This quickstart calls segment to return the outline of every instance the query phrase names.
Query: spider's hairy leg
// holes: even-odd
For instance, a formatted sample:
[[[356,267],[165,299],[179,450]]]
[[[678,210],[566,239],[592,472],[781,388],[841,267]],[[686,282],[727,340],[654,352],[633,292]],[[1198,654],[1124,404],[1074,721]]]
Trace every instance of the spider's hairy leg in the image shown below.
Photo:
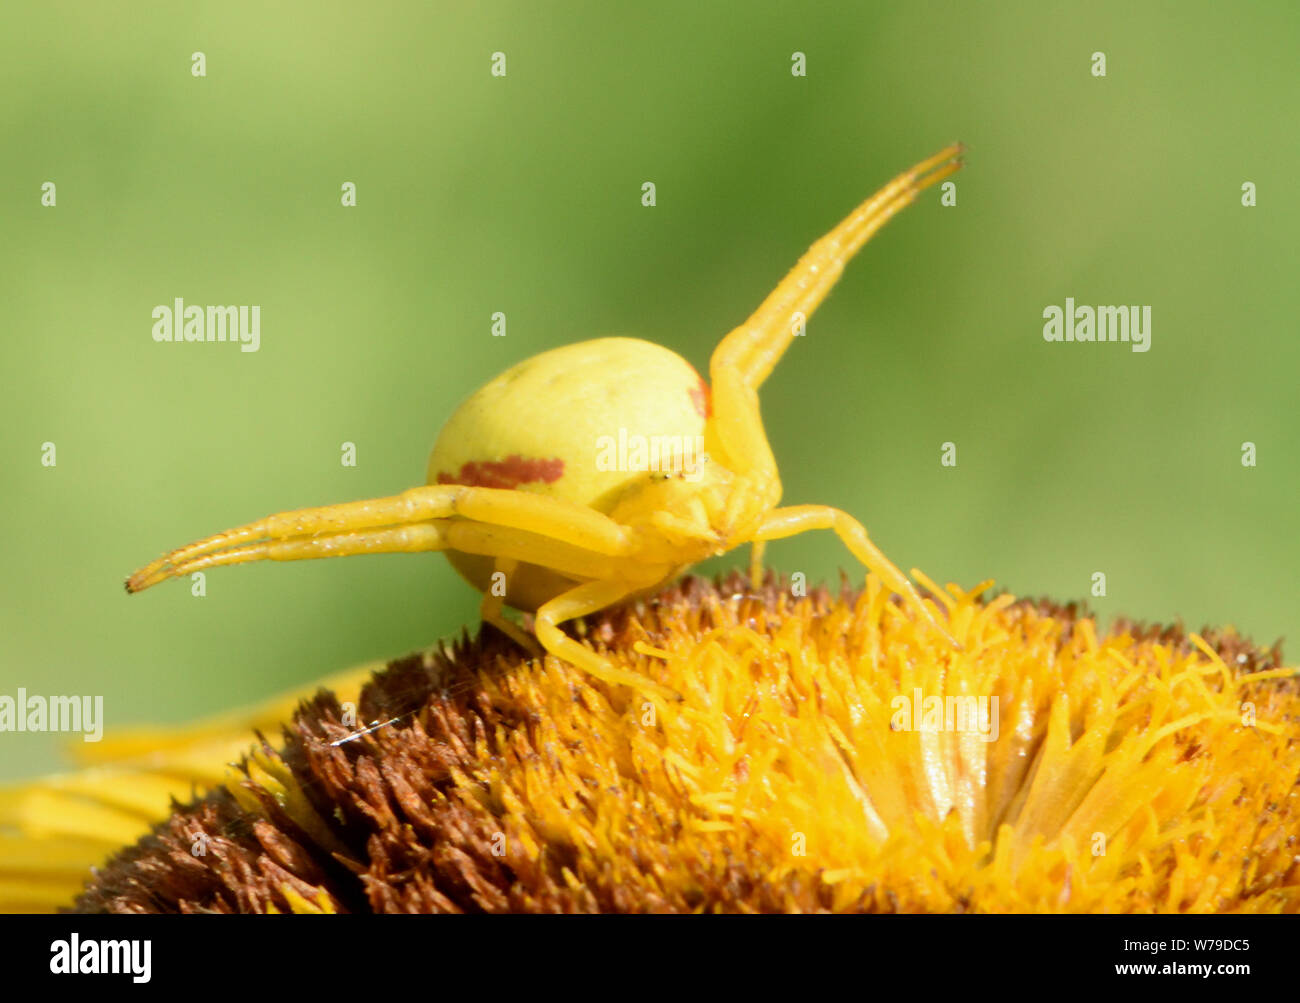
[[[802,505],[776,509],[769,513],[757,531],[755,538],[759,540],[775,540],[814,530],[833,530],[854,556],[865,566],[880,577],[886,586],[903,597],[904,601],[929,622],[956,649],[961,650],[962,646],[926,605],[911,582],[871,541],[864,527],[848,513],[828,506]]]
[[[558,624],[614,605],[635,591],[620,581],[589,581],[556,597],[542,606],[536,613],[534,627],[537,638],[550,653],[611,684],[624,685],[671,702],[681,701],[681,695],[634,672],[620,669],[598,654],[558,630]]]
[[[458,518],[498,526],[519,529],[600,555],[623,556],[631,552],[635,544],[626,528],[593,509],[566,500],[513,490],[446,485],[414,488],[394,496],[279,513],[214,535],[178,549],[136,571],[126,582],[127,592],[139,592],[166,579],[206,567],[267,559],[287,560],[364,553],[459,549],[453,544],[443,544],[435,531],[416,528],[439,519]],[[414,530],[405,538],[396,531],[405,528]],[[349,534],[358,534],[348,544],[342,538]]]
[[[814,244],[746,322],[725,337],[714,352],[710,373],[716,378],[718,369],[734,372],[755,389],[766,379],[794,337],[793,315],[797,313],[808,319],[838,280],[846,264],[893,215],[914,201],[920,192],[949,177],[962,167],[963,145],[956,142],[897,176]]]
[[[757,390],[794,338],[796,313],[807,319],[835,285],[846,263],[885,222],[916,198],[918,193],[952,175],[962,166],[963,146],[955,143],[895,178],[815,243],[747,321],[721,340],[710,361],[713,412],[710,447],[729,468],[738,473],[752,473],[764,481],[776,479],[776,464],[762,426]]]

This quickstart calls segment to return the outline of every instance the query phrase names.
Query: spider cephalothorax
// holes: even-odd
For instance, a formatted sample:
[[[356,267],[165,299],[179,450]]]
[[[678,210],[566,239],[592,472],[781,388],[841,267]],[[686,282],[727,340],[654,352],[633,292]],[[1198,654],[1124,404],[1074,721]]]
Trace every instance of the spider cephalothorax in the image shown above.
[[[676,695],[616,666],[559,630],[557,625],[654,589],[697,562],[747,543],[753,544],[752,574],[759,575],[763,543],[813,529],[833,529],[858,559],[948,639],[956,642],[905,576],[871,542],[861,524],[840,510],[818,505],[778,507],[782,485],[762,424],[757,392],[795,335],[836,282],[846,262],[894,213],[962,166],[960,144],[949,147],[895,178],[813,246],[748,320],[721,340],[710,361],[710,387],[686,361],[664,347],[632,338],[603,338],[545,352],[512,367],[468,398],[446,423],[431,454],[426,485],[390,497],[280,513],[185,546],[135,572],[127,581],[127,591],[138,592],[165,579],[219,565],[374,553],[443,551],[461,574],[484,594],[482,617],[530,648],[533,639],[501,613],[503,605],[534,612],[535,637],[546,650],[604,679],[670,697]]]

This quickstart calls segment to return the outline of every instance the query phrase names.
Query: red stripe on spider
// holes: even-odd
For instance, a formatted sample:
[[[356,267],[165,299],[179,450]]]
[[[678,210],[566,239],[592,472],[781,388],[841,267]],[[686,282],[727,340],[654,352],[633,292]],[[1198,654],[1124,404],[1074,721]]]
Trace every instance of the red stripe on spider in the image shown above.
[[[501,461],[472,461],[464,464],[457,474],[441,473],[437,474],[437,483],[491,488],[514,489],[525,483],[555,483],[564,473],[564,461],[559,458],[527,458],[514,454]]]
[[[711,402],[711,392],[707,383],[700,376],[697,388],[692,388],[688,391],[695,409],[700,416],[706,420],[710,418],[712,413]]]

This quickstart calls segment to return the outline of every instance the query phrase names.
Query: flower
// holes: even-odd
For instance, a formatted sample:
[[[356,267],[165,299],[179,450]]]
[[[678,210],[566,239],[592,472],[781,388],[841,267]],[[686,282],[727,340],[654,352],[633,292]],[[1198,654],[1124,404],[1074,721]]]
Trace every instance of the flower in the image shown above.
[[[0,912],[50,912],[70,905],[90,877],[92,868],[145,835],[183,801],[222,783],[231,766],[245,754],[255,730],[273,730],[290,717],[303,694],[282,695],[251,708],[216,716],[178,728],[158,727],[138,728],[120,735],[108,734],[98,743],[73,742],[68,748],[84,769],[0,787]],[[355,700],[362,684],[382,662],[356,668],[325,678],[315,685],[332,688],[340,700]]]
[[[660,702],[625,687],[607,685],[556,659],[531,660],[495,633],[393,662],[365,684],[356,721],[333,693],[321,692],[298,708],[279,748],[262,739],[224,783],[172,815],[100,870],[76,904],[80,911],[411,911],[1300,912],[1300,684],[1277,650],[1257,649],[1229,630],[1193,634],[1121,623],[1101,635],[1093,619],[1070,607],[926,583],[964,647],[957,652],[870,579],[864,591],[793,596],[770,577],[756,596],[735,576],[717,584],[689,578],[653,599],[590,616],[577,634],[612,658],[683,695],[681,702]]]

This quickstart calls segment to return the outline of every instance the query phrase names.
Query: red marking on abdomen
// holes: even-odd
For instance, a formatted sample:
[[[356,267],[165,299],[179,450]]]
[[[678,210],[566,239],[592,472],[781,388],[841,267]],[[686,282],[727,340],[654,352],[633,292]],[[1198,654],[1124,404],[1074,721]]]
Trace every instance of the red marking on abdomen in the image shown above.
[[[522,484],[535,482],[554,483],[564,474],[564,461],[559,458],[526,458],[513,454],[500,461],[472,461],[463,465],[458,474],[438,473],[435,483],[505,489],[516,489]]]
[[[698,377],[698,387],[692,388],[688,391],[695,409],[700,416],[706,420],[710,418],[712,413],[710,388],[703,378]]]

